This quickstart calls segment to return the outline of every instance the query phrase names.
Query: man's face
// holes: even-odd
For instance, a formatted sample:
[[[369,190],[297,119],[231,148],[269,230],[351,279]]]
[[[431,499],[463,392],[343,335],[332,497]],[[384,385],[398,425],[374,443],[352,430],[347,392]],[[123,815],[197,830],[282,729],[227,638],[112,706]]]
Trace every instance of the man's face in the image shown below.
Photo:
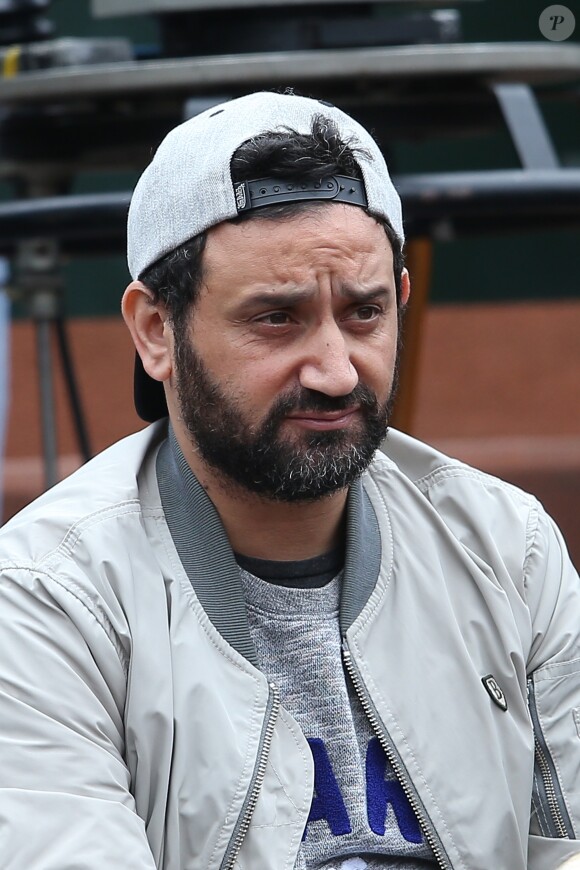
[[[204,255],[204,280],[189,324],[175,334],[175,365],[179,420],[203,460],[226,483],[277,501],[296,502],[319,498],[347,487],[367,466],[386,433],[396,362],[397,340],[397,304],[390,244],[382,227],[356,206],[327,205],[285,220],[253,220],[238,224],[223,223],[209,232]]]

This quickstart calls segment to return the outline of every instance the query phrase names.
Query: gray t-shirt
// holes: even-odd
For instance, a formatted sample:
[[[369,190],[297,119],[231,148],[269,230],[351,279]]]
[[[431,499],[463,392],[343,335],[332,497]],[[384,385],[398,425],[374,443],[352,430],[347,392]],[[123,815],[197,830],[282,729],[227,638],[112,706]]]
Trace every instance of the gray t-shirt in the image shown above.
[[[290,588],[262,580],[242,569],[241,574],[251,632],[260,668],[279,687],[282,703],[298,722],[310,745],[315,763],[315,794],[295,870],[421,870],[434,867],[435,861],[432,852],[424,840],[415,815],[396,778],[343,669],[338,615],[341,574],[321,588]]]

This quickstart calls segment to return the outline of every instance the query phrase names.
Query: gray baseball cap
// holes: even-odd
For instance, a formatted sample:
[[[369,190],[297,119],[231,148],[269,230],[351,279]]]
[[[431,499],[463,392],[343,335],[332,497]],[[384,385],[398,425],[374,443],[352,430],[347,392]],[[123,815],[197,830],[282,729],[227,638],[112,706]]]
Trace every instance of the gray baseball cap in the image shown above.
[[[303,134],[310,133],[314,116],[322,114],[336,123],[340,137],[368,152],[357,160],[363,177],[369,211],[389,221],[400,239],[404,239],[400,199],[393,185],[384,159],[374,139],[360,124],[339,109],[316,100],[295,95],[260,92],[241,97],[213,107],[174,128],[161,143],[152,161],[142,174],[134,190],[128,216],[127,245],[129,271],[134,279],[165,254],[207,229],[240,214],[230,173],[230,164],[233,154],[243,143],[266,132],[290,129]]]
[[[340,138],[353,147],[363,182],[340,176],[325,177],[322,191],[319,184],[297,185],[290,193],[284,191],[288,201],[302,199],[349,202],[365,206],[370,213],[389,222],[403,244],[404,238],[401,204],[380,149],[368,131],[343,111],[324,102],[288,93],[258,92],[214,106],[181,124],[168,133],[135,187],[128,214],[127,249],[129,271],[134,279],[166,254],[200,233],[251,208],[282,201],[276,179],[262,179],[252,188],[252,182],[233,184],[230,169],[231,158],[242,144],[265,133],[292,130],[300,134],[310,134],[314,117],[322,115],[335,123]],[[148,377],[137,357],[135,373],[135,402],[138,413],[145,420],[152,421],[167,414],[162,385]]]

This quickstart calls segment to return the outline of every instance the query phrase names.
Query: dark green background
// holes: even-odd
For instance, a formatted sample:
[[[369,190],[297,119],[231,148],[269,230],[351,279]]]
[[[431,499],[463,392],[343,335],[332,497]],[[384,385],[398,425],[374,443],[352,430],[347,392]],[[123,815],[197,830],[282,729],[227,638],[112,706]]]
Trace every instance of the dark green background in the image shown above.
[[[432,298],[434,302],[500,300],[578,297],[580,293],[578,274],[578,254],[580,235],[578,231],[544,231],[524,235],[494,236],[436,244]],[[517,167],[518,161],[506,132],[473,139],[431,141],[398,146],[395,155],[398,172]],[[461,6],[464,37],[469,41],[543,41],[538,29],[538,17],[551,0],[481,0]],[[121,257],[102,257],[97,259],[73,261],[66,266],[66,310],[71,316],[109,314],[118,310],[120,296],[128,278],[126,266]],[[91,15],[89,0],[53,0],[50,14],[57,26],[59,36],[88,36],[123,35],[142,45],[154,44],[157,38],[155,22],[146,16],[95,20]],[[562,163],[571,166],[580,166],[580,80],[576,105],[551,103],[542,105]],[[84,174],[76,183],[76,191],[120,190],[130,188],[136,176],[120,173],[116,175]],[[580,2],[568,0],[566,4],[576,14],[577,26],[573,39],[580,39]]]

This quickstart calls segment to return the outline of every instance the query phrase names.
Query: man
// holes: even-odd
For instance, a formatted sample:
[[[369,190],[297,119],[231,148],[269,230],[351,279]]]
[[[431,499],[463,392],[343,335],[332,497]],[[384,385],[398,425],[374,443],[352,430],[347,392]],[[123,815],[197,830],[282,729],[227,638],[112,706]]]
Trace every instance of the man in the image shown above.
[[[122,310],[137,349],[135,399],[140,415],[156,424],[116,444],[22,512],[2,532],[1,674],[2,866],[6,868],[136,868],[140,870],[438,868],[460,870],[550,870],[580,850],[580,586],[558,531],[533,498],[393,430],[382,453],[395,381],[400,314],[409,296],[400,205],[380,152],[369,134],[339,109],[293,95],[255,94],[215,107],[171,131],[137,185],[127,225],[131,281]]]

